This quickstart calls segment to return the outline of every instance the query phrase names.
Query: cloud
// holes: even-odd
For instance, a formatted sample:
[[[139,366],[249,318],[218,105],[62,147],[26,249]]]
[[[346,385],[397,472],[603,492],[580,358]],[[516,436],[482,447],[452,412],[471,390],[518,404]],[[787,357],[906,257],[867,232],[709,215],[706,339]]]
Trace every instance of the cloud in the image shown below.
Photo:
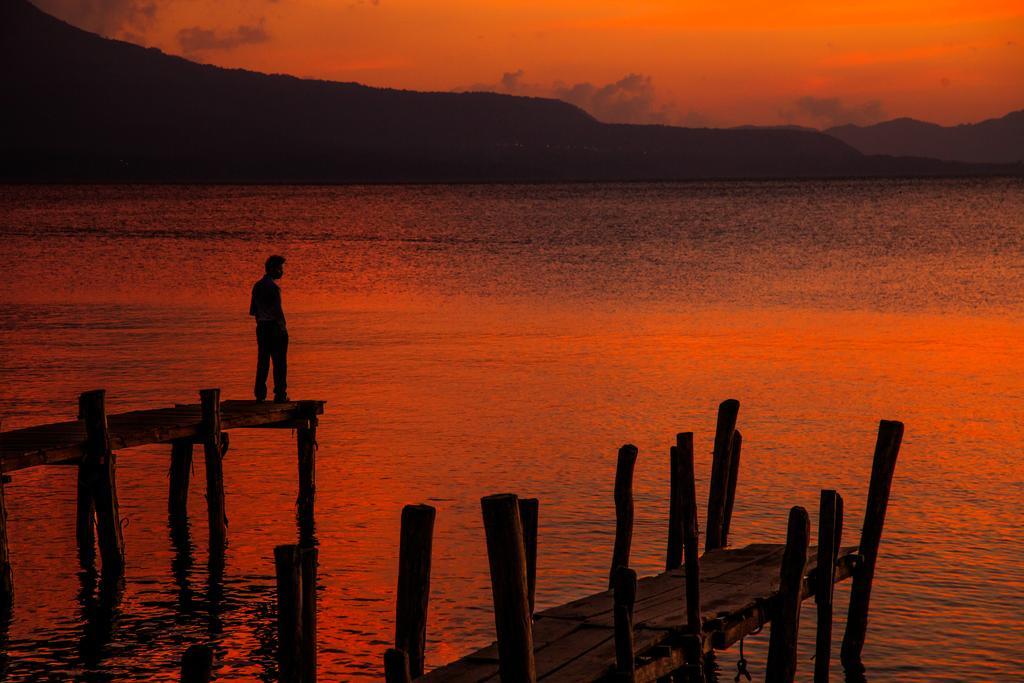
[[[576,105],[601,121],[612,123],[667,124],[700,126],[707,125],[707,118],[696,112],[680,112],[674,105],[659,103],[651,77],[643,74],[630,73],[616,81],[602,85],[585,82],[569,84],[559,81],[549,84],[539,84],[526,81],[523,69],[504,73],[497,83],[480,83],[455,89],[459,91],[473,91],[496,92],[515,95],[554,98]]]
[[[886,118],[886,113],[880,101],[873,100],[857,105],[849,105],[845,103],[839,97],[829,97],[825,98],[810,96],[804,96],[795,101],[795,110],[780,112],[783,118],[789,122],[800,121],[808,121],[827,127],[849,124],[866,125],[876,123]]]
[[[116,37],[135,36],[146,31],[152,25],[157,13],[159,0],[35,0],[35,4],[44,11],[60,18],[78,27],[107,36]]]
[[[187,54],[203,51],[214,50],[229,50],[247,44],[255,44],[267,42],[270,38],[264,27],[264,18],[260,18],[256,24],[251,26],[241,25],[227,32],[218,32],[213,29],[209,29],[198,27],[185,28],[178,31],[177,39],[183,51]]]

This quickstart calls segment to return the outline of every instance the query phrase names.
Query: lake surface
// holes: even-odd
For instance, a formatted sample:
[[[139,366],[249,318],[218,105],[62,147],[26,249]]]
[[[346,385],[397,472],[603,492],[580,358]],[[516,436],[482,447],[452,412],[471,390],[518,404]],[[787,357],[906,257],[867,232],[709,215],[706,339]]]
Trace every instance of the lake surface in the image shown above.
[[[218,385],[226,398],[249,398],[256,345],[247,298],[269,252],[288,257],[282,293],[290,322],[290,394],[329,401],[319,430],[317,528],[320,545],[319,661],[322,680],[380,679],[382,653],[392,640],[400,509],[421,501],[437,507],[427,664],[439,665],[493,640],[490,590],[479,502],[481,495],[509,491],[541,499],[537,600],[540,609],[604,588],[614,532],[612,489],[616,450],[625,442],[637,444],[635,566],[641,574],[657,572],[664,560],[669,448],[677,431],[694,431],[699,496],[706,497],[716,406],[727,397],[740,399],[744,448],[731,541],[784,541],[788,507],[806,506],[815,532],[819,488],[837,488],[846,500],[847,539],[859,534],[878,419],[899,419],[907,425],[883,539],[865,655],[869,681],[1006,681],[1020,675],[1024,474],[1024,184],[1019,180],[970,180],[495,186],[323,187],[0,187],[0,231],[6,272],[0,282],[0,414],[5,429],[75,417],[78,392],[106,387],[109,411],[196,401],[198,389]],[[273,546],[295,541],[296,443],[287,430],[234,431],[225,466],[230,543],[222,576],[209,572],[201,456],[192,482],[190,543],[172,544],[166,518],[168,447],[120,451],[118,479],[128,561],[125,590],[113,600],[100,600],[90,576],[79,574],[74,542],[75,471],[61,466],[20,471],[6,487],[17,604],[4,636],[6,680],[172,681],[188,644],[212,642],[219,658],[217,681],[275,678]],[[800,679],[811,680],[814,617],[805,602]],[[763,678],[767,633],[746,641],[753,676]],[[848,582],[838,593],[837,645],[841,636]],[[735,653],[720,656],[724,681],[735,675]]]

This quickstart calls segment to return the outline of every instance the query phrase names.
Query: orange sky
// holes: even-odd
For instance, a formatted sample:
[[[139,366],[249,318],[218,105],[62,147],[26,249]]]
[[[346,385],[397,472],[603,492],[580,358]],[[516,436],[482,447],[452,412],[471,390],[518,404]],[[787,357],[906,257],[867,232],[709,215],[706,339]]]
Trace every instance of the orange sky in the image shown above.
[[[218,65],[402,88],[441,90],[476,88],[568,98],[604,119],[714,125],[798,123],[820,127],[847,122],[867,123],[897,116],[910,116],[946,124],[975,121],[1024,107],[1024,3],[1019,0],[877,0],[829,5],[817,2],[699,2],[661,0],[291,0],[36,0],[38,5],[79,26]]]

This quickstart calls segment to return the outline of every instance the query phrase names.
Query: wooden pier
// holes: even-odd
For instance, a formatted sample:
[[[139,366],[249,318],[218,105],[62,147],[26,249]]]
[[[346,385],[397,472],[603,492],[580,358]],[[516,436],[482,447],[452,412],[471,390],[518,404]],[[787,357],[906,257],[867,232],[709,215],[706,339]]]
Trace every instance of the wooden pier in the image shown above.
[[[843,546],[843,498],[834,490],[821,490],[816,546],[812,545],[808,512],[800,507],[790,508],[785,543],[760,543],[729,549],[743,438],[737,427],[739,401],[728,400],[719,405],[702,550],[695,485],[693,433],[680,433],[668,451],[667,531],[664,573],[638,579],[630,564],[634,514],[633,475],[639,459],[638,448],[628,444],[619,449],[614,482],[615,531],[607,590],[537,612],[533,607],[537,576],[540,501],[508,493],[483,497],[481,507],[490,569],[496,641],[433,671],[425,672],[433,534],[436,511],[428,505],[409,505],[402,510],[394,646],[383,655],[387,683],[533,683],[537,681],[705,683],[712,652],[729,648],[771,624],[765,681],[791,683],[796,677],[801,604],[813,596],[817,612],[814,681],[824,683],[830,679],[834,583],[853,578],[841,652],[846,675],[860,676],[870,597],[903,424],[884,420],[879,427],[859,544]],[[168,513],[172,529],[184,521],[194,445],[203,444],[212,565],[223,554],[227,532],[222,460],[228,448],[228,430],[240,428],[286,428],[297,430],[299,543],[275,546],[279,681],[291,683],[316,682],[317,551],[313,537],[316,429],[325,402],[258,403],[251,401],[221,401],[218,389],[201,390],[198,404],[106,415],[104,391],[87,392],[79,398],[79,419],[0,433],[0,470],[4,475],[38,465],[75,465],[78,469],[78,539],[81,565],[93,568],[98,545],[104,578],[122,578],[126,559],[117,502],[115,451],[156,443],[170,443]],[[182,681],[216,680],[215,662],[209,645],[195,645],[182,658]],[[0,608],[9,608],[13,599],[3,486],[0,480]]]
[[[116,452],[151,444],[170,444],[168,509],[171,525],[184,522],[194,446],[201,443],[206,467],[206,486],[211,555],[221,554],[227,541],[227,521],[222,461],[229,444],[228,431],[240,428],[283,428],[297,431],[300,517],[308,518],[311,529],[315,488],[315,455],[317,422],[324,409],[325,401],[300,401],[281,403],[246,401],[221,401],[219,389],[201,390],[199,403],[107,415],[104,390],[83,393],[79,398],[78,419],[8,431],[0,434],[0,471],[6,481],[13,472],[42,465],[70,465],[78,467],[76,532],[81,564],[91,567],[98,544],[105,578],[116,578],[123,575],[126,555],[119,516],[116,482]],[[5,501],[0,480],[0,606],[10,606],[13,596],[13,585],[8,554]]]
[[[814,681],[824,683],[829,680],[833,617],[832,598],[834,583],[854,578],[842,649],[842,661],[848,675],[863,674],[861,659],[871,589],[888,498],[903,432],[901,422],[880,422],[864,521],[859,545],[842,547],[843,502],[836,490],[821,491],[817,545],[811,546],[809,515],[801,506],[789,510],[786,544],[759,543],[736,549],[726,548],[734,510],[742,437],[736,428],[739,403],[731,399],[720,404],[714,445],[704,550],[700,555],[693,457],[693,433],[679,433],[669,452],[668,527],[665,572],[639,579],[629,565],[634,511],[632,480],[639,453],[633,445],[622,446],[618,453],[614,497],[617,520],[608,589],[537,613],[532,608],[536,574],[538,502],[508,494],[486,496],[481,501],[491,573],[496,642],[422,675],[430,560],[430,528],[415,533],[405,522],[414,507],[423,515],[425,506],[408,506],[403,518],[395,646],[383,654],[387,683],[533,683],[537,681],[644,683],[656,681],[701,682],[712,679],[705,668],[712,651],[727,649],[771,623],[765,681],[791,683],[796,675],[801,603],[813,596],[817,611]],[[411,557],[409,535],[419,537],[419,557]],[[408,589],[413,580],[422,583],[419,591]],[[416,593],[415,604],[406,596]],[[416,575],[408,567],[422,568]]]

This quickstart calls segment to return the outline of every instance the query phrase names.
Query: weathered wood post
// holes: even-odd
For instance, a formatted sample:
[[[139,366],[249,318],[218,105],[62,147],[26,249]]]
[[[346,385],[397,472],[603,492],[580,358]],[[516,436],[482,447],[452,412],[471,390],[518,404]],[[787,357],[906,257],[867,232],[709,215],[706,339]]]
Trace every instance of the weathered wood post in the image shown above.
[[[318,548],[299,547],[299,557],[301,577],[301,666],[303,683],[316,683],[317,677],[317,588]]]
[[[636,597],[637,577],[635,570],[620,566],[616,570],[614,577],[613,618],[616,660],[615,680],[623,683],[635,681],[635,666],[633,620],[634,606]]]
[[[521,524],[523,529],[524,547],[526,557],[527,571],[528,596],[531,618],[534,612],[535,600],[539,511],[539,500],[535,498],[519,499],[519,508]]]
[[[481,503],[488,551],[499,656],[499,672],[502,683],[536,683],[536,671],[533,648],[532,621],[529,607],[525,550],[517,496],[511,494],[497,494],[482,498]]]
[[[436,510],[430,505],[407,505],[402,509],[401,522],[398,579],[396,609],[395,648],[404,652],[407,656],[410,675],[415,678],[423,675],[425,654],[426,632],[430,586],[432,539]]]
[[[79,414],[85,423],[86,431],[85,453],[83,461],[91,487],[100,552],[105,577],[111,579],[123,574],[125,558],[123,537],[116,488],[116,458],[111,449],[105,405],[105,390],[96,390],[81,394],[79,400]]]
[[[670,448],[670,481],[668,527],[666,559],[666,571],[670,571],[683,565],[684,544],[683,510],[685,506],[684,471],[683,456],[680,452],[678,442],[686,436],[682,433],[677,435],[677,445]],[[689,433],[689,441],[692,449],[692,433]]]
[[[730,464],[728,485],[723,517],[721,541],[723,547],[727,547],[729,543],[729,534],[733,512],[740,465],[742,442],[742,433],[738,429],[734,431],[730,457]]]
[[[847,673],[863,673],[864,669],[861,657],[866,635],[871,590],[893,477],[905,426],[901,422],[882,420],[879,427],[859,549],[860,561],[853,574],[846,628],[841,650],[841,662]]]
[[[297,428],[298,471],[299,489],[297,503],[300,516],[313,517],[315,494],[315,465],[317,445],[316,436],[318,421],[315,415],[305,416],[306,424]]]
[[[820,496],[815,598],[817,609],[817,622],[814,676],[815,683],[828,683],[831,653],[835,569],[838,551],[837,538],[842,527],[841,506],[841,498],[835,490],[822,490]]]
[[[766,683],[791,683],[795,679],[797,659],[797,641],[804,570],[806,565],[810,531],[808,515],[804,508],[796,506],[790,510],[786,545],[781,566],[777,610],[772,619],[766,673]]]
[[[695,486],[695,476],[692,433],[679,433],[677,437],[676,451],[679,462],[679,477],[682,505],[681,509],[683,537],[687,623],[688,631],[699,636],[702,632],[702,616],[700,592],[699,532]],[[700,662],[689,662],[694,666]]]
[[[180,526],[184,524],[187,518],[187,502],[193,456],[193,442],[188,439],[180,439],[172,442],[171,451],[171,461],[169,469],[168,515],[173,526]]]
[[[10,563],[7,527],[7,511],[3,479],[0,476],[0,618],[9,612],[13,604],[13,574]]]
[[[714,446],[705,534],[705,552],[724,547],[723,534],[726,502],[728,494],[730,466],[733,436],[735,431],[739,407],[739,402],[734,399],[728,399],[719,405]]]
[[[95,530],[95,513],[93,497],[93,488],[94,470],[84,456],[78,465],[77,472],[76,529],[76,539],[80,566],[84,569],[93,568],[95,563],[96,545]],[[79,413],[79,419],[83,418]]]
[[[283,683],[300,683],[302,675],[302,579],[299,545],[277,545],[274,550],[277,585],[279,680]]]
[[[222,555],[226,542],[227,526],[225,503],[225,494],[223,476],[220,399],[220,389],[206,389],[200,391],[205,466],[206,470],[208,516],[209,524],[209,539],[211,554]]]
[[[412,678],[409,669],[409,661],[408,657],[404,651],[396,648],[389,648],[384,654],[385,683],[411,683]]]
[[[182,658],[181,676],[180,683],[209,683],[212,679],[212,674],[214,659],[212,649],[205,645],[192,645],[185,652]]]
[[[616,527],[612,561],[609,576],[609,588],[614,587],[614,576],[617,566],[629,567],[633,528],[634,508],[632,487],[634,470],[638,452],[637,448],[629,443],[619,448],[614,488],[614,497],[616,512]]]

